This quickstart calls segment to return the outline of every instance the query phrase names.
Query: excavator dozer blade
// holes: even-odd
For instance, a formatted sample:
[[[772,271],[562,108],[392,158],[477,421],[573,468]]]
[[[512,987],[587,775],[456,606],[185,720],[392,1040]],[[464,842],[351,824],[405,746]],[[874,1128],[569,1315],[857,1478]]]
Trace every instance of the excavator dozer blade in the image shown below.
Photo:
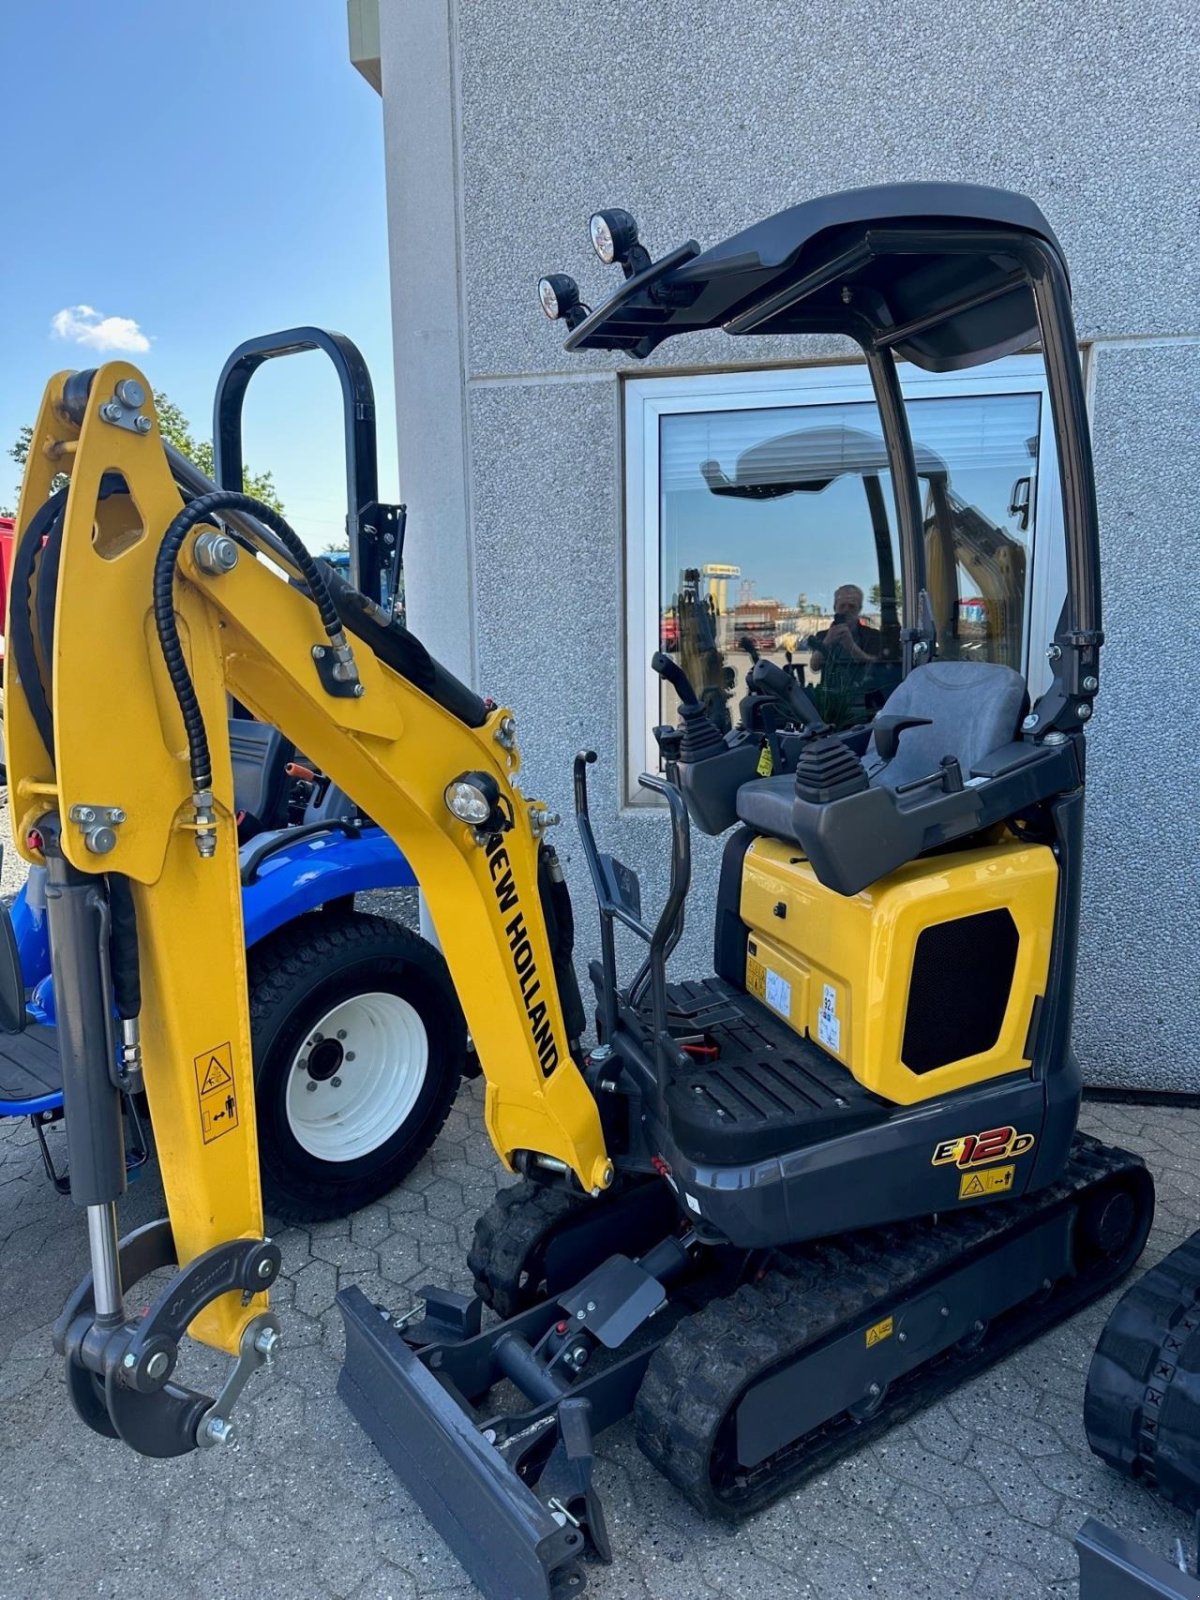
[[[1080,1565],[1079,1600],[1200,1600],[1200,1580],[1165,1559],[1134,1543],[1090,1516],[1076,1537],[1075,1543]]]
[[[569,1522],[561,1525],[480,1432],[461,1403],[441,1385],[375,1305],[354,1285],[337,1296],[346,1331],[346,1353],[337,1391],[487,1600],[563,1600],[582,1591],[586,1579],[578,1560],[584,1545],[583,1535]]]

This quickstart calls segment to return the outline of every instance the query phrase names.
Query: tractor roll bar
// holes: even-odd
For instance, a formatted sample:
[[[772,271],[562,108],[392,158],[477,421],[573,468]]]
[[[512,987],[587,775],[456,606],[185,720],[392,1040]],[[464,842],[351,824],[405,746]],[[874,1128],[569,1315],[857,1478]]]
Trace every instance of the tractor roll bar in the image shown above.
[[[232,352],[221,373],[215,394],[213,429],[216,485],[240,491],[243,485],[242,411],[245,393],[254,372],[267,360],[311,350],[322,350],[332,362],[342,387],[347,489],[347,528],[350,552],[350,582],[363,593],[390,610],[402,551],[405,507],[379,503],[374,391],[366,364],[356,345],[346,335],[310,326],[263,335],[245,341]]]

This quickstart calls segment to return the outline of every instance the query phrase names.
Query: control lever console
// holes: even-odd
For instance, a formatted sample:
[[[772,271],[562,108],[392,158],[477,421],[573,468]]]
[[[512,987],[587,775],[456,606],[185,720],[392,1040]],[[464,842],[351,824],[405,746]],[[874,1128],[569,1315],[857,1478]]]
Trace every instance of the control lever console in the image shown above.
[[[826,725],[816,705],[794,676],[771,661],[759,658],[748,675],[749,686],[755,692],[767,695],[782,705],[799,726],[822,730]]]

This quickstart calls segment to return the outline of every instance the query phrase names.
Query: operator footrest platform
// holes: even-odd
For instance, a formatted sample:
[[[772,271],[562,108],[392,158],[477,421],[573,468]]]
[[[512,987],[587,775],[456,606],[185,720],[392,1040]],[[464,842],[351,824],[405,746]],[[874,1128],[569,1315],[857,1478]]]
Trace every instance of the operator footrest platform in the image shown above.
[[[675,1074],[666,1095],[673,1136],[688,1158],[727,1165],[767,1158],[886,1120],[895,1107],[863,1088],[840,1062],[777,1018],[759,1001],[715,977],[668,987],[669,1029],[696,1064]]]
[[[19,1034],[0,1034],[0,1104],[6,1103],[18,1109],[25,1103],[35,1103],[62,1091],[62,1079],[54,1029],[48,1026],[31,1025]]]

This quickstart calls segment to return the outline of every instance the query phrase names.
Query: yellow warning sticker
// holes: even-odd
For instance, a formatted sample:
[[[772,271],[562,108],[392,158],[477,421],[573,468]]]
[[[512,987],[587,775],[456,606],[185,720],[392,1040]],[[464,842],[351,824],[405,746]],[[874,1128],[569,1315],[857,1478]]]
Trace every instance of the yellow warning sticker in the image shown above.
[[[866,1328],[866,1347],[870,1348],[891,1337],[894,1331],[894,1318],[890,1316]]]
[[[773,776],[774,766],[772,752],[769,743],[763,743],[756,769],[757,776]]]
[[[766,966],[751,955],[747,960],[746,977],[746,985],[749,992],[764,1001],[766,997]]]
[[[977,1198],[1009,1192],[1012,1188],[1015,1171],[1015,1164],[1006,1165],[963,1175],[960,1181],[959,1194],[960,1200]]]
[[[204,1051],[194,1058],[194,1064],[203,1140],[206,1145],[238,1127],[238,1111],[234,1081],[231,1043],[226,1043]]]

